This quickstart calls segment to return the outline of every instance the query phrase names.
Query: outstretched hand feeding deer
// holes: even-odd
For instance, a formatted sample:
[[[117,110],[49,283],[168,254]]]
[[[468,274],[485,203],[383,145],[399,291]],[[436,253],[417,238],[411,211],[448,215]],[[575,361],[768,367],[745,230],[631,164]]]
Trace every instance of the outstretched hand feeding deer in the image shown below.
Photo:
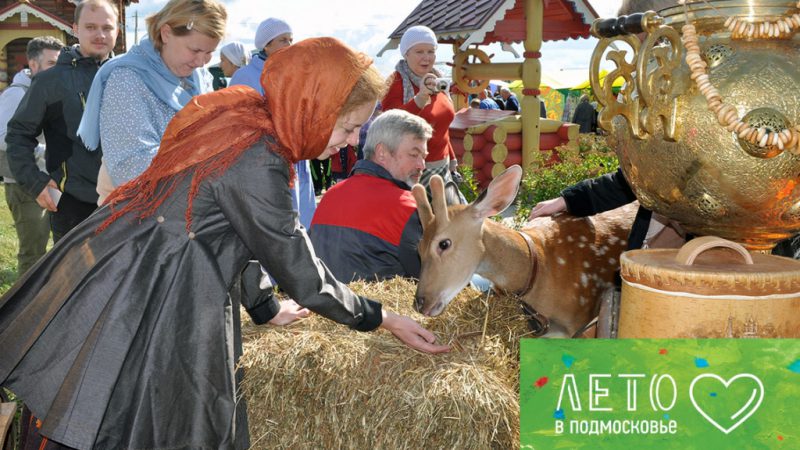
[[[625,207],[589,218],[579,218],[566,215],[536,219],[525,229],[516,231],[488,219],[506,209],[516,197],[522,174],[520,166],[512,166],[494,179],[486,190],[472,204],[446,207],[442,178],[433,177],[431,181],[432,207],[422,186],[415,184],[413,191],[423,229],[423,236],[419,248],[422,266],[414,305],[416,310],[428,316],[437,316],[476,273],[491,280],[498,290],[516,295],[537,314],[545,330],[549,321],[551,333],[571,336],[595,317],[599,306],[598,299],[602,292],[613,285],[614,275],[636,208]]]

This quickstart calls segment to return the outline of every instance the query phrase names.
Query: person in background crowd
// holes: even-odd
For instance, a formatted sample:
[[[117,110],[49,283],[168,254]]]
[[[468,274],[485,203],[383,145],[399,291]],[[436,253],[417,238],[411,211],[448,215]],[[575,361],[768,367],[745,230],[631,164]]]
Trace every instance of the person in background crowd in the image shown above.
[[[76,5],[73,29],[79,43],[63,50],[55,66],[35,77],[8,126],[6,138],[8,162],[14,177],[25,191],[36,198],[38,204],[51,212],[50,219],[54,243],[97,209],[97,177],[101,162],[101,151],[90,151],[76,134],[95,73],[110,56],[115,44],[118,33],[119,14],[116,5],[108,0],[85,0]],[[47,143],[46,160],[47,175],[40,171],[35,160],[35,150],[39,143],[38,136],[43,132]]]
[[[28,43],[26,53],[28,68],[16,73],[10,86],[0,94],[0,174],[3,178],[6,202],[13,220],[18,242],[17,263],[18,276],[24,273],[45,253],[50,234],[49,213],[36,202],[36,198],[18,186],[9,167],[6,152],[5,134],[8,122],[16,110],[31,83],[31,77],[54,66],[64,45],[61,41],[54,37],[48,36],[31,39]],[[35,155],[38,168],[46,175],[45,166],[45,149],[42,135],[36,148]]]
[[[290,26],[285,21],[275,18],[268,18],[260,23],[256,32],[254,42],[258,52],[251,60],[249,64],[235,72],[230,82],[230,86],[239,85],[247,85],[263,93],[260,81],[263,65],[268,58],[277,51],[293,44],[293,34]],[[309,227],[316,207],[316,201],[309,161],[298,161],[294,169],[298,182],[293,184],[293,197],[295,205],[295,210],[300,214],[300,221],[305,227]]]
[[[515,111],[519,111],[520,107],[519,102],[515,94],[511,92],[511,90],[506,87],[502,87],[500,91],[501,96],[505,102],[506,110]]]
[[[250,60],[250,56],[241,42],[232,42],[223,46],[220,50],[220,63],[215,67],[213,66],[208,69],[213,77],[212,86],[214,91],[227,87],[229,78],[240,68],[246,66]]]
[[[254,37],[254,45],[259,52],[251,58],[250,63],[235,72],[230,81],[230,86],[243,85],[251,87],[260,93],[264,92],[262,76],[265,63],[269,57],[278,51],[293,45],[293,33],[289,24],[278,18],[267,18],[259,24]],[[310,166],[310,161],[302,160],[295,162],[293,171],[297,181],[293,183],[291,192],[295,211],[298,213],[300,222],[304,227],[309,228],[316,206],[316,200],[314,186]],[[281,316],[286,312],[293,314],[289,321],[296,317],[303,317],[309,314],[306,309],[297,309],[295,301],[281,302]],[[268,274],[264,273],[262,268],[261,280],[259,284],[263,293],[272,293],[273,289],[272,281]],[[242,281],[252,278],[245,273]],[[292,310],[287,310],[289,305],[295,306]],[[252,267],[248,266],[248,272],[254,271]],[[281,320],[280,323],[288,323]],[[242,287],[247,290],[247,286]]]
[[[254,37],[254,42],[257,52],[245,66],[235,72],[232,77],[230,85],[247,85],[261,91],[260,80],[264,64],[268,57],[278,50],[290,46],[293,42],[293,33],[291,28],[287,22],[277,18],[267,18],[259,24]]]
[[[423,26],[412,26],[405,31],[400,42],[400,52],[403,57],[396,65],[395,72],[392,76],[389,90],[382,102],[383,110],[401,109],[424,118],[433,128],[433,135],[428,143],[428,156],[426,160],[426,168],[419,182],[428,188],[431,175],[439,174],[446,183],[452,182],[458,163],[450,140],[449,127],[455,116],[454,108],[448,93],[435,91],[435,80],[443,75],[434,67],[438,45],[436,36],[430,28]]]
[[[578,106],[577,106],[573,115],[572,122],[580,126],[579,131],[581,133],[594,133],[596,128],[596,111],[589,101],[589,97],[587,94],[583,94],[580,98]]]
[[[346,179],[349,177],[355,165],[361,158],[358,157],[358,152],[355,147],[348,145],[339,150],[338,154],[334,154],[330,159],[330,164],[331,178],[333,183]]]
[[[479,109],[492,110],[498,110],[500,109],[497,104],[491,96],[489,92],[485,90],[479,92],[478,97],[480,101]]]
[[[505,100],[503,98],[501,94],[501,88],[498,87],[497,91],[496,92],[492,98],[495,102],[500,110],[505,110],[506,108]]]
[[[364,159],[363,153],[363,149],[365,144],[369,128],[371,124],[382,112],[382,106],[380,102],[378,102],[374,111],[372,115],[368,121],[363,125],[359,134],[359,139],[358,146],[354,149],[358,160]]]
[[[310,161],[311,172],[313,181],[315,195],[320,195],[331,186],[332,179],[331,176],[331,160],[335,155],[331,157],[325,157],[323,160],[318,158]]]
[[[221,47],[220,52],[220,66],[225,76],[229,78],[232,77],[237,70],[248,65],[250,61],[250,55],[241,42],[231,42]]]
[[[480,108],[481,104],[481,100],[477,98],[473,98],[470,102],[470,107],[474,109],[482,109]]]
[[[383,309],[380,303],[353,294],[316,256],[293,210],[290,192],[292,162],[310,159],[355,140],[385,88],[385,82],[367,55],[356,52],[333,38],[308,39],[271,57],[264,66],[264,95],[240,85],[196,97],[170,121],[157,157],[138,179],[115,190],[105,206],[76,228],[45,256],[38,270],[25,277],[0,300],[0,387],[8,388],[30,407],[45,439],[35,445],[78,448],[243,449],[250,447],[246,408],[237,383],[237,358],[241,354],[240,303],[228,295],[229,286],[253,256],[269,269],[285,291],[322,316],[363,332],[383,327],[411,348],[434,354],[450,350],[435,343],[436,337],[411,319]],[[244,305],[256,324],[262,323],[269,306],[255,301]],[[307,64],[306,77],[297,77],[297,64]]]

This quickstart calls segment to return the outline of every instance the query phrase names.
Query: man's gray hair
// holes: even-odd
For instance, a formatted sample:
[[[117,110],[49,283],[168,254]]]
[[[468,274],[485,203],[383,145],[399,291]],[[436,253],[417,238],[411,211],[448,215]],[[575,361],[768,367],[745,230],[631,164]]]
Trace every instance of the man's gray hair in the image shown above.
[[[502,87],[501,90],[502,93],[506,93],[510,94],[511,92],[511,90],[507,87]]]
[[[62,41],[52,36],[45,36],[39,37],[33,39],[28,42],[26,50],[26,55],[28,60],[37,60],[43,53],[43,51],[47,49],[59,51],[63,49],[64,45]]]
[[[370,124],[363,150],[364,158],[370,161],[374,156],[375,150],[378,144],[382,143],[388,148],[389,152],[393,155],[406,135],[411,135],[419,139],[427,140],[431,138],[433,130],[431,126],[423,119],[418,116],[402,110],[393,109],[383,113],[379,116]]]

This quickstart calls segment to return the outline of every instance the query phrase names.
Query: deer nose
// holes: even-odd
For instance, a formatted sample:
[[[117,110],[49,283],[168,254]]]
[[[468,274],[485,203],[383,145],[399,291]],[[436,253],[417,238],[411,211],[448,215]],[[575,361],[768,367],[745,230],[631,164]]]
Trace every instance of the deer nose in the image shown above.
[[[424,297],[425,296],[419,296],[419,295],[415,297],[414,306],[415,310],[418,312],[422,312],[422,309],[425,302]]]

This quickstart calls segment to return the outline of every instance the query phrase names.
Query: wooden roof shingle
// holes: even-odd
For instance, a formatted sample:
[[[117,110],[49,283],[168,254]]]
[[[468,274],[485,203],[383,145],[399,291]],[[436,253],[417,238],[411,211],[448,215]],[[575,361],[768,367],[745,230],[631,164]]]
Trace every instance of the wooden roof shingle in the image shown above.
[[[462,50],[473,44],[485,45],[496,42],[522,42],[525,38],[524,0],[423,0],[389,36],[390,41],[379,54],[386,50],[396,48],[404,32],[413,25],[426,25],[435,32],[440,43],[452,43],[461,42]],[[543,40],[548,41],[584,38],[589,37],[589,29],[592,21],[598,17],[588,0],[544,0],[544,19]]]

